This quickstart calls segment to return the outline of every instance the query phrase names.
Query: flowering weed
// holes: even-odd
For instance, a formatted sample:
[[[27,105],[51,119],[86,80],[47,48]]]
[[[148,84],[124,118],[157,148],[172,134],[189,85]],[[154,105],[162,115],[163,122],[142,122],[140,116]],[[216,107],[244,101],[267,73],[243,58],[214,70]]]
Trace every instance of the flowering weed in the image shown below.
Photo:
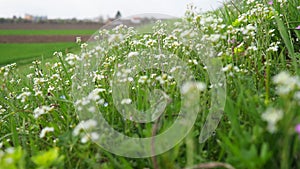
[[[75,40],[81,48],[81,53],[69,53],[64,55],[60,52],[55,52],[53,62],[34,61],[26,71],[15,64],[10,64],[0,68],[0,161],[0,168],[8,167],[15,168],[140,168],[189,168],[197,166],[222,166],[226,168],[300,168],[299,109],[300,105],[299,42],[299,10],[300,2],[296,0],[276,0],[270,1],[260,0],[228,1],[222,8],[204,13],[198,12],[195,6],[189,6],[184,17],[175,21],[165,22],[159,21],[152,26],[152,32],[141,33],[136,29],[121,25],[110,30],[102,29],[95,33],[90,43],[83,43],[79,37]],[[160,155],[151,158],[137,159],[114,155],[98,147],[97,142],[106,142],[118,143],[118,138],[109,130],[98,130],[105,125],[110,125],[117,131],[134,138],[146,138],[166,132],[179,117],[191,115],[180,112],[181,108],[198,99],[200,103],[190,106],[197,110],[201,111],[187,137],[170,150]],[[201,142],[201,131],[212,104],[209,100],[214,97],[215,88],[227,86],[225,105],[225,109],[221,111],[212,109],[216,114],[212,118],[220,119],[220,115],[224,115],[218,127],[205,142]],[[206,58],[212,58],[222,62],[221,68],[216,71],[226,74],[226,81],[211,82],[213,78],[208,71],[211,67],[198,54],[202,52]],[[188,93],[199,94],[199,98],[186,97],[191,102],[181,102],[180,97]],[[99,124],[95,112],[101,112],[108,124]],[[152,65],[135,64],[129,60],[151,63]],[[142,124],[135,122],[143,117],[147,118]],[[183,78],[192,81],[180,84]],[[206,50],[205,46],[211,46],[214,50]],[[135,116],[135,112],[144,112],[139,116]],[[186,64],[176,64],[181,60]],[[193,78],[186,70],[191,70]],[[156,69],[160,65],[164,70]],[[88,69],[87,73],[79,70]],[[100,137],[107,134],[107,138]],[[128,153],[134,152],[128,149]]]

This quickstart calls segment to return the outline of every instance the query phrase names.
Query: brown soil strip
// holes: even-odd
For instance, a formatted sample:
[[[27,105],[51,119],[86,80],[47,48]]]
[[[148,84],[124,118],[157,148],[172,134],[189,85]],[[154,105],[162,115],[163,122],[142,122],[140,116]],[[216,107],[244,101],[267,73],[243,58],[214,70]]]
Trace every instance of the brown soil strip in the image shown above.
[[[76,29],[82,30],[84,29],[93,30],[97,30],[103,26],[103,24],[97,23],[76,23],[72,24],[68,23],[67,24],[61,23],[0,23],[0,29],[9,29],[28,30],[51,30],[59,29],[57,30]]]
[[[79,36],[71,35],[1,35],[0,38],[0,43],[41,43],[60,42],[74,42],[75,44],[76,38]],[[88,41],[87,40],[92,36],[85,35],[81,36],[82,42]]]

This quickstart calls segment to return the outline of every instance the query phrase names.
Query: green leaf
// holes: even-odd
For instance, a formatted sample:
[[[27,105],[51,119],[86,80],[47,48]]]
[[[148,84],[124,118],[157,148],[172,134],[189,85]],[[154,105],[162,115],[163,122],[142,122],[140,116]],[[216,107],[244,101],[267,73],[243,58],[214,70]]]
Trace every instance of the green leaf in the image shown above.
[[[34,163],[39,167],[42,168],[46,168],[50,167],[50,166],[60,162],[63,160],[63,156],[59,156],[59,149],[56,147],[49,150],[50,151],[43,152],[38,155],[34,156],[31,158]]]

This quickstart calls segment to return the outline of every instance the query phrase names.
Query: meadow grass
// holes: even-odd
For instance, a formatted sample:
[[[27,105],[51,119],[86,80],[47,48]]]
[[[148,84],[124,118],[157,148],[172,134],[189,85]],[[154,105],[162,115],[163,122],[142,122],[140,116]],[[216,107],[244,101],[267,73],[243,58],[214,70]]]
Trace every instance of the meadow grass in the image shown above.
[[[36,59],[47,58],[52,57],[52,55],[55,51],[59,51],[61,50],[65,52],[68,51],[70,52],[74,48],[78,47],[78,45],[74,43],[70,42],[64,42],[60,43],[29,43],[25,44],[15,43],[10,43],[0,44],[0,65],[3,65],[15,62],[21,64],[29,63]]]
[[[146,29],[140,33],[131,28],[120,26],[112,30],[102,30],[93,35],[96,41],[88,43],[81,43],[81,52],[69,53],[56,52],[54,59],[32,62],[23,75],[14,64],[3,66],[0,70],[1,82],[0,107],[0,168],[102,168],[106,169],[117,168],[228,168],[245,168],[249,169],[268,168],[281,169],[300,168],[300,115],[299,32],[298,28],[300,2],[296,0],[284,1],[245,0],[227,2],[222,8],[206,13],[199,13],[194,6],[190,6],[181,20],[170,23],[157,22],[150,32]],[[96,111],[100,111],[104,118],[114,129],[131,137],[150,137],[168,130],[179,116],[180,109],[184,106],[180,96],[186,94],[182,91],[197,93],[201,87],[201,97],[198,104],[201,108],[193,128],[183,140],[170,150],[154,157],[144,158],[131,158],[115,155],[97,145],[109,140],[118,148],[118,138],[108,130],[99,127]],[[134,105],[137,110],[145,112],[154,104],[158,96],[162,96],[169,102],[161,118],[153,122],[141,124],[126,119],[122,116],[118,106]],[[221,112],[223,116],[217,128],[206,142],[199,144],[199,136],[210,110],[213,106],[214,90],[226,85],[225,107]],[[226,82],[212,83],[209,72],[212,67],[204,60],[212,54],[213,61],[222,61],[221,67],[215,70],[226,74]],[[178,58],[187,65],[199,83],[180,86],[176,78],[178,76],[186,78],[186,72],[174,63]],[[162,66],[163,70],[155,68],[145,70],[149,66],[142,61]],[[117,99],[122,97],[127,89],[130,98]],[[155,89],[162,90],[168,97],[160,93],[155,96]],[[127,150],[129,154],[135,148],[130,145]],[[128,86],[122,84],[129,81]],[[172,71],[166,71],[169,66]],[[169,142],[173,141],[171,136]]]

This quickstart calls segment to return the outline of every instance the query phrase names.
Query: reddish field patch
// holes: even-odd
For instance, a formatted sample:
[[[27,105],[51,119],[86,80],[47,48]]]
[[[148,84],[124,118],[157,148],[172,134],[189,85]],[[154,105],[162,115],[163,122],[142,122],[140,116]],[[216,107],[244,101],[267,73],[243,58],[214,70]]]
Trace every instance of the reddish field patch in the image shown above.
[[[77,35],[31,35],[30,36],[26,35],[3,35],[1,36],[0,37],[0,43],[41,43],[60,42],[73,42],[75,43]],[[85,36],[80,36],[82,40],[82,41],[86,41],[91,37],[88,35],[83,35]]]
[[[1,23],[0,26],[0,30],[3,29],[10,30],[14,29],[15,30],[69,30],[67,29],[74,30],[97,30],[104,25],[97,23],[78,23],[74,24],[68,23],[67,24],[61,23]],[[75,42],[77,36],[75,35],[0,35],[0,43],[41,43],[62,42]],[[91,36],[85,35],[79,35],[82,39],[82,41],[87,41],[90,37]]]
[[[56,29],[60,29],[64,30],[69,29],[78,29],[82,30],[84,29],[88,29],[92,30],[93,29],[97,30],[103,26],[103,24],[97,23],[78,23],[74,24],[66,23],[68,24],[60,23],[0,23],[0,29],[10,29],[29,30],[43,30]]]

